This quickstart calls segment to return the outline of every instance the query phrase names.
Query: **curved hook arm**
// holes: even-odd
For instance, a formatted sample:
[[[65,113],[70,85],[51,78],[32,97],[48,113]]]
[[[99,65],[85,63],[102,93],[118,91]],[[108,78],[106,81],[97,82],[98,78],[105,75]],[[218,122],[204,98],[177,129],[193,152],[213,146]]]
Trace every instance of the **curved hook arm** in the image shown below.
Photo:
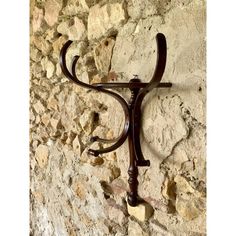
[[[118,141],[119,139],[119,137],[112,139],[107,139],[101,138],[98,136],[93,136],[90,138],[90,142],[98,142],[109,143],[113,143]]]
[[[136,120],[136,122],[140,122],[141,116],[141,105],[144,98],[147,93],[154,88],[157,87],[161,80],[165,69],[166,64],[167,48],[166,40],[165,36],[161,33],[156,34],[157,52],[157,57],[156,67],[152,78],[148,85],[139,92],[135,101],[134,108],[134,114],[132,118],[132,123],[134,124]],[[135,155],[137,160],[137,164],[144,165],[146,164],[149,165],[151,164],[149,163],[145,160],[141,150],[140,139],[139,137],[140,133],[140,126],[137,126],[136,129],[131,129],[133,130],[133,134]]]
[[[111,91],[100,88],[81,82],[77,77],[75,67],[76,69],[76,64],[80,56],[76,56],[73,58],[71,72],[72,70],[72,74],[71,74],[66,65],[66,54],[67,50],[71,44],[73,42],[69,40],[65,44],[62,48],[60,54],[60,65],[63,72],[67,78],[71,80],[78,85],[88,89],[92,89],[96,91],[102,92],[112,96],[114,98],[120,103],[122,107],[125,114],[125,121],[124,128],[120,136],[116,139],[115,138],[116,143],[115,143],[111,146],[103,149],[97,150],[89,149],[88,152],[93,155],[97,156],[100,154],[109,152],[114,150],[123,144],[126,139],[128,135],[129,127],[130,123],[129,114],[129,109],[127,104],[125,100],[119,95]]]
[[[62,71],[67,78],[78,85],[88,89],[93,89],[95,88],[91,85],[84,83],[77,79],[77,77],[74,77],[68,69],[66,65],[66,56],[67,50],[72,43],[74,41],[68,40],[64,45],[61,50],[60,52],[60,56],[59,58],[60,64]],[[79,56],[75,56],[74,59],[75,60],[76,58],[76,63],[79,58]]]

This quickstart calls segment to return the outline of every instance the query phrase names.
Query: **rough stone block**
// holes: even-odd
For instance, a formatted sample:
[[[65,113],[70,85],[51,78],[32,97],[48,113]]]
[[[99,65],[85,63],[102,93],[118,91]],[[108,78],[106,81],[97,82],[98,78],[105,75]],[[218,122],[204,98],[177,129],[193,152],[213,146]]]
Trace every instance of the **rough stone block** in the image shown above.
[[[98,39],[104,35],[108,35],[118,29],[118,27],[125,23],[127,17],[122,3],[114,3],[112,4],[107,4],[101,7],[98,4],[90,8],[89,12],[88,21],[88,38],[89,40]]]
[[[62,7],[62,1],[54,0],[48,0],[47,2],[46,0],[45,7],[45,20],[49,26],[54,26],[54,25],[57,21],[59,14],[60,11]]]
[[[36,7],[35,7],[33,11],[33,15],[32,24],[33,33],[38,32],[36,31],[40,30],[40,28],[42,24],[43,20],[43,10]]]
[[[145,221],[149,219],[152,215],[154,210],[153,209],[151,205],[150,206],[147,202],[143,202],[141,203],[137,206],[134,207],[130,206],[127,202],[127,207],[129,215],[133,216],[139,220],[141,221]]]
[[[41,168],[42,168],[46,167],[48,159],[49,153],[48,147],[45,145],[39,145],[36,150],[35,155],[35,157],[40,167]]]
[[[102,72],[108,73],[108,72],[110,68],[110,63],[112,55],[112,51],[115,44],[115,40],[111,38],[108,38],[104,40],[99,44],[98,44],[94,50],[94,54],[95,64],[98,70],[99,70]]]
[[[128,235],[131,236],[147,236],[151,235],[149,233],[144,231],[144,230],[139,224],[139,223],[132,220],[129,220],[128,229]]]
[[[84,24],[82,20],[77,17],[74,17],[73,19],[63,22],[57,26],[57,31],[63,35],[67,35],[70,41],[71,40],[84,40],[86,37],[86,29]]]

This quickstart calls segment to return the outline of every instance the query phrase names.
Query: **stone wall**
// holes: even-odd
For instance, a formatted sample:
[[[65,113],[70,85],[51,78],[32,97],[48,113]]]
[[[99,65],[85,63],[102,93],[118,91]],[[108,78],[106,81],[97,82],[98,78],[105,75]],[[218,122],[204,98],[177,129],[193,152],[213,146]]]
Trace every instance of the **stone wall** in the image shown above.
[[[205,74],[206,70],[205,57],[205,2],[201,0],[128,0],[124,1],[114,0],[31,0],[30,65],[31,70],[30,93],[30,159],[31,235],[59,235],[117,235],[157,235],[196,236],[205,235],[206,167],[205,138],[206,134],[205,111]],[[69,82],[62,73],[58,61],[59,51],[68,38],[74,41],[69,51],[68,60],[75,55],[80,55],[77,70],[79,78],[85,82],[128,81],[137,73],[142,81],[149,81],[154,70],[156,59],[156,50],[155,35],[159,32],[164,33],[167,39],[168,49],[166,70],[163,78],[163,82],[171,82],[175,85],[170,89],[154,89],[143,101],[142,132],[141,137],[144,156],[151,161],[151,166],[139,168],[139,195],[153,207],[154,212],[151,218],[143,222],[128,214],[126,202],[128,158],[128,146],[126,142],[114,152],[97,157],[89,156],[87,152],[88,148],[99,148],[101,144],[88,142],[91,136],[97,135],[107,138],[117,137],[122,130],[124,121],[122,109],[118,103],[109,96],[94,92],[90,92]],[[129,91],[119,89],[119,93],[128,99]]]

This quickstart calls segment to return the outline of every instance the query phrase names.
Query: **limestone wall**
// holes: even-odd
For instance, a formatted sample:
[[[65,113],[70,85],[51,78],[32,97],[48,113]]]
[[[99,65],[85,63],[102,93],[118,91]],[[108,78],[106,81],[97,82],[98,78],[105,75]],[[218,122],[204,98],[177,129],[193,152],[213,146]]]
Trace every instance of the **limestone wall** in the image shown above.
[[[201,0],[128,0],[124,1],[114,0],[31,0],[30,65],[31,70],[30,93],[30,160],[31,234],[43,236],[56,235],[60,236],[75,235],[131,235],[157,235],[196,236],[205,235],[206,167],[205,139],[206,133],[205,112],[206,78],[205,49],[205,2]],[[151,166],[139,168],[139,195],[147,201],[154,209],[153,216],[144,223],[128,215],[126,203],[128,156],[128,146],[126,142],[114,152],[96,158],[87,154],[88,148],[100,148],[99,143],[89,143],[90,136],[98,135],[107,138],[117,137],[122,130],[124,119],[121,107],[112,97],[94,92],[90,92],[69,82],[62,73],[58,61],[60,49],[67,39],[75,41],[69,51],[68,61],[75,55],[80,55],[77,71],[79,78],[85,82],[128,81],[137,73],[142,81],[150,81],[156,62],[156,49],[155,36],[158,32],[164,33],[167,39],[168,49],[166,70],[163,78],[163,82],[171,82],[175,85],[170,89],[154,89],[143,101],[142,132],[141,137],[144,156],[151,161]],[[119,89],[119,93],[128,99],[129,91]]]

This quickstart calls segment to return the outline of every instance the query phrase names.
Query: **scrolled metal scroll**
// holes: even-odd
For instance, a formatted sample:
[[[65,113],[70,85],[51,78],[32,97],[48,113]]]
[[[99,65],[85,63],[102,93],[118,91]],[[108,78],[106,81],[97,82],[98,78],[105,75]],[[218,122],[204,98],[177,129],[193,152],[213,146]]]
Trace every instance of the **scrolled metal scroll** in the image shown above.
[[[60,64],[62,71],[68,79],[69,79],[76,84],[87,89],[90,89],[110,95],[118,101],[121,105],[123,109],[125,115],[125,119],[124,126],[123,130],[119,137],[114,140],[115,142],[112,146],[102,149],[98,150],[90,149],[88,150],[89,154],[96,156],[100,154],[109,152],[113,151],[123,144],[127,137],[130,124],[129,114],[129,110],[128,106],[126,102],[121,96],[114,92],[98,87],[88,84],[85,83],[79,80],[76,74],[76,64],[79,58],[79,56],[74,56],[72,63],[71,72],[68,69],[66,63],[66,54],[68,49],[72,42],[72,41],[68,40],[62,48],[60,54]],[[102,138],[98,138],[98,140],[100,139]]]

